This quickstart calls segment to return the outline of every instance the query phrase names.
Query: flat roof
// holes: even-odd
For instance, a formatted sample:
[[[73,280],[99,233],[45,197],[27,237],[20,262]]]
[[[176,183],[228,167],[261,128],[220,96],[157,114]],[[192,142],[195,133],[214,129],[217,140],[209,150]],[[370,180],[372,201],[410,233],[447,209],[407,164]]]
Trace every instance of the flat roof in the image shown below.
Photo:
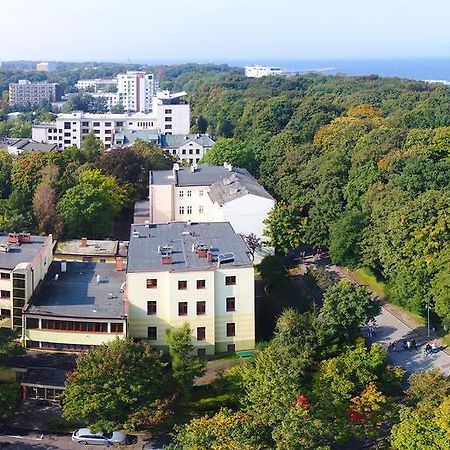
[[[133,223],[138,224],[143,224],[147,221],[149,221],[150,215],[150,210],[149,201],[147,200],[142,200],[144,201],[139,201],[134,204],[134,214]]]
[[[82,262],[67,262],[67,272],[61,272],[61,262],[54,260],[44,281],[37,293],[33,296],[26,310],[26,314],[45,315],[94,319],[119,319],[123,317],[124,311],[123,295],[120,291],[122,284],[125,280],[125,271],[119,272],[115,270],[115,264]],[[100,283],[97,282],[97,276],[100,276]],[[59,274],[56,280],[55,274]]]
[[[13,270],[18,264],[25,263],[30,263],[34,258],[45,242],[47,236],[31,236],[31,243],[11,244],[8,252],[6,253],[0,252],[0,269]],[[4,244],[8,243],[8,234],[0,234],[0,244]]]
[[[69,255],[92,256],[113,256],[117,255],[118,251],[119,242],[111,240],[95,240],[87,239],[87,246],[81,246],[81,239],[73,239],[75,240],[59,241],[54,254],[62,255],[66,254]]]
[[[199,223],[171,222],[166,224],[132,225],[128,253],[127,272],[154,271],[181,271],[213,269],[217,267],[217,261],[208,262],[207,258],[199,257],[193,250],[193,246],[202,244],[216,255],[229,253],[233,253],[234,261],[226,263],[221,263],[221,267],[241,267],[252,266],[248,248],[241,236],[235,233],[229,222],[205,222]],[[160,246],[171,246],[172,264],[162,264],[161,254],[158,250]],[[133,237],[133,232],[138,232],[140,237]]]

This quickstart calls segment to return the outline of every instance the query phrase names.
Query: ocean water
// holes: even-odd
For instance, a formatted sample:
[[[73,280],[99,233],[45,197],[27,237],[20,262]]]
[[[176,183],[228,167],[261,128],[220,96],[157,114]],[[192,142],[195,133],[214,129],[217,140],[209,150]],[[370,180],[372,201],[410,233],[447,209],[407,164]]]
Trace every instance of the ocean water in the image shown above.
[[[385,77],[397,77],[418,80],[450,80],[450,57],[448,58],[419,58],[409,59],[405,58],[375,59],[333,59],[283,60],[258,60],[242,61],[244,60],[224,61],[232,65],[243,66],[249,64],[256,64],[278,66],[287,72],[318,72],[331,75],[341,73],[352,76],[355,75],[368,75],[375,74]]]

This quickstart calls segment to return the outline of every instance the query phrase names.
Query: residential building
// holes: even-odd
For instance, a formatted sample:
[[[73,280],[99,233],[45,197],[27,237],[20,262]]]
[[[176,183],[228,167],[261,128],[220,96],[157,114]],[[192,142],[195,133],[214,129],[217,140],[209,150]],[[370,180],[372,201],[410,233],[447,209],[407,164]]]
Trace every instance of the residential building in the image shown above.
[[[87,90],[92,89],[95,93],[100,92],[104,92],[105,90],[109,90],[117,86],[117,78],[110,79],[98,78],[96,79],[84,79],[78,80],[75,85],[77,89],[82,90]]]
[[[114,135],[113,147],[124,147],[132,145],[136,140],[140,140],[151,143],[158,146],[160,141],[160,135],[154,130],[124,130],[116,132]]]
[[[118,106],[120,102],[119,95],[118,93],[100,92],[99,93],[95,93],[91,94],[94,98],[96,98],[104,100],[109,111],[113,107]]]
[[[140,71],[128,71],[125,73],[117,75],[118,99],[118,103],[122,105],[126,111],[148,113],[152,112],[152,100],[155,90],[153,74]]]
[[[125,274],[122,261],[118,260],[117,264],[86,262],[78,262],[54,261],[51,266],[40,290],[35,293],[26,306],[23,313],[23,344],[28,348],[62,350],[74,351],[87,349],[127,335],[127,324],[123,294],[125,286]]]
[[[270,66],[250,65],[252,66],[245,66],[245,77],[259,78],[267,76],[281,75],[284,73],[280,67]]]
[[[18,155],[25,152],[40,152],[59,151],[58,147],[55,142],[55,144],[51,144],[36,142],[28,139],[12,138],[0,138],[0,149],[4,149],[9,153],[14,155]]]
[[[159,130],[164,134],[188,134],[190,129],[190,105],[186,99],[187,93],[183,91],[175,93],[171,93],[167,90],[157,92],[152,101],[152,107],[153,113],[157,117]]]
[[[218,353],[254,349],[255,340],[254,269],[248,253],[248,249],[241,236],[237,235],[229,223],[172,222],[163,224],[132,225],[129,247],[126,281],[126,300],[128,307],[129,336],[146,339],[156,348],[167,348],[166,330],[188,323],[192,331],[192,341],[197,355],[201,356]]]
[[[172,170],[151,171],[149,175],[149,207],[150,211],[149,222],[154,223],[163,223],[171,221],[230,222],[236,232],[245,235],[252,233],[264,239],[264,222],[275,205],[275,200],[249,173],[246,169],[235,168],[225,163],[223,167],[206,164],[195,164],[188,168],[175,164]]]
[[[0,316],[11,318],[11,327],[18,330],[20,335],[22,329],[22,311],[27,305],[31,297],[47,273],[52,260],[53,241],[52,236],[33,236],[27,233],[11,233],[7,234],[0,234]]]
[[[207,134],[168,134],[166,135],[161,135],[160,146],[169,154],[175,157],[181,162],[186,162],[190,164],[198,163],[200,160],[215,143],[215,141]]]
[[[11,83],[9,86],[9,105],[13,107],[22,106],[20,107],[34,106],[38,105],[46,101],[51,103],[60,100],[60,89],[58,83],[35,82],[31,82],[27,80],[19,80],[19,83]]]
[[[48,72],[56,70],[57,67],[55,62],[41,62],[36,64],[36,71],[41,71]]]

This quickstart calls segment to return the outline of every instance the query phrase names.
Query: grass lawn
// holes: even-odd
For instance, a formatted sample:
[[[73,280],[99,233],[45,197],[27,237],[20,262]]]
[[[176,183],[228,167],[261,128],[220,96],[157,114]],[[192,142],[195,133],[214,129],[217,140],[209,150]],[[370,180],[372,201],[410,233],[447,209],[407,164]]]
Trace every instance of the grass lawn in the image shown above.
[[[385,287],[384,283],[378,281],[374,275],[368,270],[364,268],[360,268],[350,272],[349,273],[359,284],[368,286],[369,289],[374,292],[377,296],[385,298]]]

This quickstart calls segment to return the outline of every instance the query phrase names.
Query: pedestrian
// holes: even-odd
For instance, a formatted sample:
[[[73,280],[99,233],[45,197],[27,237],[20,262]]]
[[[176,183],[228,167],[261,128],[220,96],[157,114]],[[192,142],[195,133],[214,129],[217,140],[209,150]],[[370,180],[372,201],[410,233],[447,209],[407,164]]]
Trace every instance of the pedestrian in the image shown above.
[[[408,351],[411,351],[412,345],[412,344],[410,340],[407,340],[406,345]]]
[[[392,352],[393,348],[393,343],[391,340],[388,345],[388,352]]]
[[[435,341],[433,341],[431,345],[431,351],[432,353],[436,353],[438,352],[438,348]]]
[[[408,341],[404,340],[402,342],[403,349],[407,350],[408,349],[407,342]]]
[[[425,348],[425,354],[426,356],[432,353],[432,348],[430,344],[431,343],[427,343],[426,347]]]
[[[411,342],[412,348],[415,350],[417,350],[417,345],[415,339],[412,339]]]
[[[397,341],[393,341],[392,344],[392,352],[395,352],[396,350]]]

